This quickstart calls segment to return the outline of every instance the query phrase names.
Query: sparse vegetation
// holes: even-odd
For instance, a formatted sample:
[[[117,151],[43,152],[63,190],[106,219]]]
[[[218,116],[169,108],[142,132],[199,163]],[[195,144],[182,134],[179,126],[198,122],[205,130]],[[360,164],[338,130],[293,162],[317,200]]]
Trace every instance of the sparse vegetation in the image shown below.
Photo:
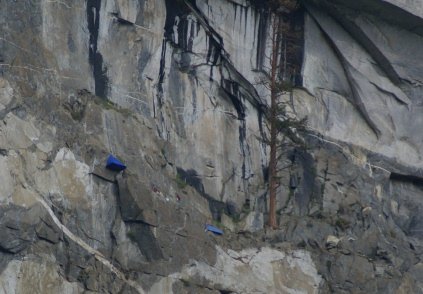
[[[212,222],[212,226],[213,225],[219,228],[223,228],[224,226],[221,222],[217,220],[213,220]]]
[[[77,279],[79,282],[84,283],[88,280],[89,276],[89,275],[86,270],[82,269],[81,269],[78,275]]]
[[[118,110],[118,106],[110,100],[101,98],[97,96],[93,96],[95,97],[94,100],[95,103],[105,109],[110,110]]]
[[[130,109],[124,108],[123,108],[119,106],[113,102],[107,99],[104,99],[97,96],[95,96],[94,101],[94,103],[107,110],[113,110],[118,112],[126,116],[128,116],[132,115],[132,111]]]
[[[175,179],[175,181],[179,189],[185,189],[188,184],[187,183],[185,180],[185,178],[184,180],[178,172]]]
[[[397,237],[397,236],[394,230],[392,229],[390,229],[389,232],[390,237],[394,239]]]
[[[135,242],[136,241],[136,237],[134,233],[135,232],[129,231],[126,233],[127,236],[130,240]]]
[[[191,282],[185,279],[181,279],[179,280],[183,283],[184,287],[188,287],[187,288],[191,286]]]
[[[351,222],[341,217],[340,217],[336,220],[335,224],[337,227],[343,230],[345,230],[350,227]]]

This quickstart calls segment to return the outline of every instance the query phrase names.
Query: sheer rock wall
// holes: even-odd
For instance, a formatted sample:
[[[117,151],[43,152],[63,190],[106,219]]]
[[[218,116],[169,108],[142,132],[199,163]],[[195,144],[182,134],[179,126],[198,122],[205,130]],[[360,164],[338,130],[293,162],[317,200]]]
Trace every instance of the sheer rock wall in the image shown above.
[[[271,13],[264,10],[262,1],[232,0],[154,0],[20,1],[0,0],[0,179],[0,291],[11,293],[422,293],[422,185],[423,181],[421,119],[423,71],[418,63],[422,56],[423,12],[419,1],[374,0],[370,1],[304,1],[296,21],[304,30],[302,73],[291,98],[292,114],[308,118],[309,131],[304,135],[307,149],[291,147],[286,152],[278,202],[280,230],[265,232],[262,227],[267,213],[266,201],[267,149],[263,142],[267,90],[258,82],[265,67]],[[108,153],[118,156],[128,167],[122,174],[104,168]],[[226,230],[221,238],[204,232],[204,224],[210,222]]]

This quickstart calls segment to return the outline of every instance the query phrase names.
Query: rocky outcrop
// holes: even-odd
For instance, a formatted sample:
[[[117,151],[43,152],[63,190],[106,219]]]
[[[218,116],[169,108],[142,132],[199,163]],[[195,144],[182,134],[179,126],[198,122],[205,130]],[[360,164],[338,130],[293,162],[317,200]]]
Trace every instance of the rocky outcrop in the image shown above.
[[[320,101],[310,106],[319,109],[309,116],[313,126],[327,136],[357,145],[390,158],[407,166],[421,167],[420,135],[418,134],[420,106],[422,72],[415,65],[415,60],[422,58],[420,51],[421,36],[403,26],[364,11],[358,14],[349,8],[339,5],[329,5],[327,13],[322,13],[325,3],[318,7],[311,3],[306,5],[309,13],[306,19],[305,55],[303,72],[304,76],[304,87]],[[307,94],[299,93],[300,100],[309,103]],[[415,27],[421,26],[422,20],[416,20]],[[398,16],[406,12],[398,9]],[[298,112],[303,107],[298,106]],[[310,112],[304,109],[304,114]],[[316,70],[321,73],[315,75]]]
[[[286,253],[265,247],[265,248],[242,250],[244,251],[238,252],[231,250],[227,252],[217,247],[218,254],[218,258],[215,265],[211,266],[202,262],[196,262],[184,268],[181,273],[175,273],[168,277],[161,280],[151,288],[152,293],[180,293],[180,282],[194,288],[197,286],[209,288],[211,293],[314,293],[318,293],[321,278],[317,272],[308,252],[299,250]]]
[[[279,230],[266,231],[267,209],[267,148],[263,141],[268,90],[259,82],[266,67],[267,37],[273,14],[265,9],[262,1],[235,0],[73,1],[2,1],[0,13],[0,253],[0,292],[9,293],[421,293],[423,247],[421,189],[423,181],[420,124],[423,73],[420,67],[423,13],[417,1],[376,0],[366,1],[302,1],[302,7],[292,18],[292,26],[304,36],[301,77],[295,76],[295,90],[286,98],[289,115],[308,118],[308,131],[302,134],[304,145],[291,144],[284,149],[278,203]],[[120,173],[104,168],[109,153],[126,163],[127,169]],[[221,237],[203,231],[207,222],[225,230]]]

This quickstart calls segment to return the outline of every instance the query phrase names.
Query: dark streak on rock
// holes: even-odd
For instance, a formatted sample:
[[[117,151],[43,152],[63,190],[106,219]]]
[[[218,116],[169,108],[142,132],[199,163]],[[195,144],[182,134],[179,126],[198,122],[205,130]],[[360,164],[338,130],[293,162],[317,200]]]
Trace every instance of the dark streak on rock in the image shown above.
[[[144,223],[140,222],[126,222],[129,226],[130,230],[129,229],[130,238],[137,243],[138,246],[143,255],[145,256],[148,261],[155,261],[163,259],[163,254],[157,241],[151,229],[149,224]]]
[[[162,49],[160,63],[159,73],[158,92],[158,107],[161,108],[163,104],[163,84],[165,73],[165,67],[166,49],[167,45],[166,40],[163,40],[162,45]]]
[[[263,70],[264,60],[265,56],[266,42],[267,37],[268,25],[269,14],[268,10],[263,10],[260,14],[259,24],[258,29],[257,46],[256,67],[259,70]]]
[[[179,177],[187,184],[192,187],[203,197],[208,201],[210,211],[214,220],[220,221],[222,213],[226,210],[226,204],[223,202],[215,199],[205,192],[204,185],[203,185],[200,177],[196,171],[192,169],[187,170],[177,167],[177,172]]]
[[[103,67],[103,58],[97,47],[100,20],[100,16],[101,0],[87,0],[87,15],[88,29],[90,34],[89,43],[89,61],[93,69],[93,73],[95,85],[95,94],[100,97],[105,98],[107,97],[107,91],[108,79],[106,74],[107,68]]]
[[[120,174],[117,179],[118,186],[117,195],[117,199],[118,205],[122,219],[129,228],[128,237],[136,243],[142,253],[148,261],[156,261],[164,258],[158,241],[152,231],[152,224],[149,223],[144,216],[144,207],[140,207],[136,201],[137,196],[132,194],[133,189],[132,182],[128,182],[126,175]],[[152,199],[148,191],[145,187],[140,189],[140,193],[143,197],[144,203],[148,203]]]
[[[319,200],[320,196],[316,194],[316,173],[314,160],[311,154],[303,150],[299,149],[294,149],[294,161],[302,166],[302,174],[300,186],[298,188],[298,193],[295,193],[295,199],[300,210],[300,215],[306,215],[308,212],[309,206],[312,200]]]
[[[268,3],[268,0],[248,0],[248,1],[250,4],[251,5],[258,9],[262,9],[266,7]]]
[[[238,118],[240,120],[244,120],[245,118],[245,107],[243,103],[242,102],[242,96],[239,91],[239,84],[231,80],[223,80],[223,89],[226,94],[232,103],[234,107],[237,112]]]
[[[231,62],[229,54],[225,51],[222,38],[209,23],[207,17],[198,9],[193,1],[180,1],[178,2],[167,0],[166,5],[167,12],[165,26],[165,38],[163,42],[158,88],[158,104],[162,103],[163,90],[162,85],[164,80],[165,62],[165,54],[167,45],[183,50],[183,52],[192,52],[192,43],[191,41],[194,37],[194,23],[190,23],[189,15],[193,15],[196,19],[197,27],[197,34],[200,27],[204,30],[207,36],[207,40],[208,48],[206,56],[206,61],[210,68],[210,75],[209,79],[220,84],[220,95],[230,101],[237,112],[237,117],[240,121],[239,132],[239,137],[240,151],[243,157],[242,170],[242,178],[246,179],[251,175],[247,175],[247,165],[246,161],[251,150],[246,141],[245,104],[247,100],[259,112],[259,122],[261,131],[263,131],[262,123],[265,106],[253,85],[241,75]],[[265,46],[266,27],[269,11],[261,18],[262,24],[262,40],[261,45]],[[214,70],[215,66],[220,72],[221,80],[217,81],[214,80]],[[191,72],[195,75],[195,69]],[[204,194],[204,190],[199,192]],[[260,5],[258,9],[262,9]]]
[[[121,18],[118,14],[119,13],[111,13],[112,14],[119,24],[124,25],[131,26],[135,24],[125,19]]]
[[[110,183],[115,184],[116,182],[115,180],[111,180],[108,178],[104,176],[103,176],[100,174],[93,172],[90,173],[90,174],[102,180],[106,181]]]
[[[413,175],[402,174],[396,173],[391,173],[390,178],[390,180],[393,180],[403,182],[410,183],[417,186],[423,187],[423,178]]]
[[[247,156],[249,152],[249,147],[247,142],[246,141],[246,123],[244,119],[241,123],[241,124],[239,127],[239,140],[240,148],[242,155],[243,160],[242,165],[242,179],[246,179],[248,178],[246,174],[246,162]]]
[[[220,44],[213,38],[209,38],[207,55],[206,59],[208,63],[214,65],[212,66],[216,66],[219,60],[219,58],[222,53],[222,48]]]

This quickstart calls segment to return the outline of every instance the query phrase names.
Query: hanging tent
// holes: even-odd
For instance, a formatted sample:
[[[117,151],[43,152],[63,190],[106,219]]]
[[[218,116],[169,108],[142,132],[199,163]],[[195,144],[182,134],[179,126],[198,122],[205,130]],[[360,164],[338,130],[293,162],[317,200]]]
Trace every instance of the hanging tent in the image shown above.
[[[120,171],[126,169],[126,166],[120,161],[115,157],[113,155],[109,155],[108,160],[107,158],[106,168],[116,171]]]
[[[207,224],[206,223],[205,229],[206,233],[208,231],[215,233],[213,234],[222,235],[223,233],[224,232],[220,229],[214,226]]]

